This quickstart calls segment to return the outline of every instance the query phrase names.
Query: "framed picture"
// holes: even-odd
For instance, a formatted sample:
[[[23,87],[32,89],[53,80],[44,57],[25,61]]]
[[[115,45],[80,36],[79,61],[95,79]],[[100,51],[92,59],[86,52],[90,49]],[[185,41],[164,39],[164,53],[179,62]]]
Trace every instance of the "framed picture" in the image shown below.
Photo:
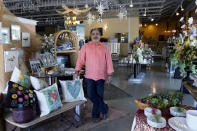
[[[57,62],[54,57],[54,55],[53,57],[50,53],[46,53],[44,54],[40,54],[40,59],[42,63],[44,66],[45,67],[47,67],[52,66],[57,64]]]
[[[3,44],[9,44],[10,42],[10,32],[9,28],[1,28],[1,32],[0,37],[1,35],[0,43]]]
[[[30,33],[28,32],[22,32],[22,47],[30,47]]]
[[[21,29],[20,25],[11,25],[12,41],[13,40],[21,40]]]
[[[41,64],[39,60],[35,59],[29,59],[30,64],[32,72],[34,73],[32,74],[39,74],[37,73],[41,72]]]
[[[4,51],[4,62],[5,60],[4,64],[5,68],[5,72],[12,72],[16,66],[17,68],[18,66],[18,55],[17,51]]]

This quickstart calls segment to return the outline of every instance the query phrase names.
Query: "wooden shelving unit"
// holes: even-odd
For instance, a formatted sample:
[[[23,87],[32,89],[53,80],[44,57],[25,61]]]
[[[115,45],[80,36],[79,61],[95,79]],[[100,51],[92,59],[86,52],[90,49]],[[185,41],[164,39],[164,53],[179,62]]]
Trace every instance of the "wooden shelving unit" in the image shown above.
[[[56,51],[57,55],[59,52],[59,54],[68,53],[76,53],[76,50],[65,50],[61,51]]]
[[[74,67],[76,64],[77,59],[79,51],[78,39],[76,34],[74,32],[67,30],[64,30],[60,31],[54,34],[54,43],[55,41],[54,45],[56,57],[59,55],[57,54],[61,55],[66,54],[70,55],[71,65],[72,66]],[[69,50],[67,50],[57,51],[56,48],[57,47],[64,43],[65,42],[71,42],[73,47],[75,47],[75,49]]]

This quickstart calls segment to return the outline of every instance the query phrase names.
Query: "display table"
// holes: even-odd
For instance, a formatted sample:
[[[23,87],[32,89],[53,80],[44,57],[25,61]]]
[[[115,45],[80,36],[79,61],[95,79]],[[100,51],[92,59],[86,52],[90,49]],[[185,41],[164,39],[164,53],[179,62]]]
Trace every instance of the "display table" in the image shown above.
[[[166,127],[161,129],[154,128],[148,125],[147,120],[147,118],[144,114],[144,110],[140,110],[140,108],[136,113],[136,114],[133,121],[131,131],[176,131],[170,127],[168,123],[168,119],[172,117],[174,117],[170,115],[170,113],[169,109],[166,109],[162,111],[162,117],[164,117],[165,118],[167,123],[166,122]],[[192,109],[194,109],[194,107],[186,106],[180,106],[183,107],[187,110]]]
[[[148,125],[147,122],[147,118],[144,114],[144,110],[138,110],[136,113],[135,117],[134,118],[131,131],[175,131],[175,130],[171,128],[167,123],[166,126],[167,127],[160,129],[154,128]],[[166,123],[170,117],[170,115],[165,113],[163,114],[165,115],[161,115],[166,119]]]
[[[192,85],[194,83],[190,81],[186,81],[185,80],[184,85],[186,88],[196,101],[197,101],[197,88]]]

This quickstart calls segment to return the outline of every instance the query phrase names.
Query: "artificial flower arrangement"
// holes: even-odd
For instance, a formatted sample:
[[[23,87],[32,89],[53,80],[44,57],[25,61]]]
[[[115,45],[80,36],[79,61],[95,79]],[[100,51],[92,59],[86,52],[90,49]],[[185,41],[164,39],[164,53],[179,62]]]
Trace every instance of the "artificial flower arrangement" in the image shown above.
[[[135,40],[134,42],[134,46],[132,52],[133,50],[133,56],[135,60],[136,63],[142,63],[144,60],[144,52],[143,43],[139,40]]]
[[[53,55],[54,56],[55,55],[54,44],[54,37],[51,33],[49,36],[44,35],[43,38],[40,39],[42,43],[42,45],[41,52],[44,53],[48,52],[49,53]]]
[[[174,93],[164,94],[158,94],[151,96],[147,96],[143,98],[135,100],[136,103],[137,101],[136,105],[137,104],[139,108],[140,104],[145,104],[147,108],[148,106],[151,107],[162,109],[167,108],[171,106],[177,106],[182,101],[183,95],[182,93],[178,92]],[[141,107],[140,109],[142,109]]]
[[[177,65],[180,67],[180,71],[182,76],[185,76],[187,71],[190,71],[195,74],[197,73],[196,70],[196,66],[197,65],[193,64],[193,60],[196,59],[197,55],[197,42],[196,38],[197,34],[196,31],[196,27],[193,23],[193,18],[191,18],[188,20],[189,24],[188,30],[185,29],[188,27],[184,24],[181,28],[183,28],[183,36],[180,32],[179,37],[179,38],[178,42],[175,43],[175,47],[173,51],[172,51],[170,56],[171,62],[172,64]],[[183,20],[183,18],[181,18],[181,23]]]

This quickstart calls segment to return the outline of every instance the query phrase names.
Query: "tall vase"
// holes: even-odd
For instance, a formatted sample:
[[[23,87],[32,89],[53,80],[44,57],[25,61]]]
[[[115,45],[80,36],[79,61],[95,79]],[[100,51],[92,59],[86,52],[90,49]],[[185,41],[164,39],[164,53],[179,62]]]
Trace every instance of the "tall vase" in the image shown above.
[[[187,71],[187,73],[186,77],[183,78],[180,90],[180,92],[186,94],[190,94],[188,90],[186,88],[183,83],[186,81],[194,81],[191,75],[192,72],[189,70],[189,66],[188,68],[187,66],[185,70]]]

